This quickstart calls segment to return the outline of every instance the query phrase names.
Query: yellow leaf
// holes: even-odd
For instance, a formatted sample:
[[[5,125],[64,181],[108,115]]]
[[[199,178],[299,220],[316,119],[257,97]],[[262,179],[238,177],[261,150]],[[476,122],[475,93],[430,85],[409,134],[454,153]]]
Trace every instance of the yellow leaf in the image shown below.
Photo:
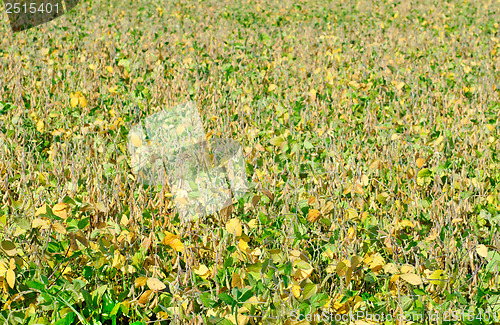
[[[144,305],[148,302],[150,297],[153,292],[153,290],[147,290],[142,294],[138,300],[139,304]]]
[[[65,220],[68,218],[67,210],[69,209],[69,205],[65,203],[59,203],[55,205],[54,206],[52,209],[53,213],[57,216]]]
[[[329,201],[320,209],[321,214],[325,216],[326,215],[330,213],[333,209],[334,207],[333,202]]]
[[[248,227],[249,225],[250,229],[253,229],[257,227],[258,225],[257,219],[253,219],[248,222]]]
[[[352,208],[350,208],[346,210],[347,214],[347,217],[352,220],[356,220],[358,218],[358,214],[356,210]]]
[[[403,82],[401,82],[397,84],[396,87],[397,90],[401,90],[405,85],[405,83]]]
[[[354,192],[361,195],[364,195],[365,193],[362,187],[362,184],[358,183],[354,186]]]
[[[117,269],[121,269],[126,258],[118,251],[115,251],[113,258],[112,267]]]
[[[363,186],[365,186],[369,185],[369,179],[367,175],[362,175],[361,178],[361,182]]]
[[[82,95],[78,98],[79,105],[84,108],[87,106],[87,102],[86,98]]]
[[[107,66],[106,69],[109,73],[113,73],[113,68],[111,66]]]
[[[40,218],[37,218],[33,220],[32,224],[32,228],[36,228],[47,229],[49,228],[49,223],[47,221]]]
[[[208,268],[205,265],[201,264],[196,268],[194,269],[194,273],[198,275],[204,279],[205,279],[209,276],[210,272]]]
[[[130,137],[131,142],[133,146],[138,148],[142,147],[142,141],[140,137],[135,133],[132,133]]]
[[[243,279],[241,279],[240,275],[236,272],[235,271],[232,275],[231,282],[231,286],[232,288],[237,287],[235,288],[240,288],[240,289],[244,287],[244,283]]]
[[[301,287],[298,285],[293,285],[291,289],[294,296],[298,299],[300,297],[301,293]]]
[[[60,223],[56,222],[54,223],[53,223],[51,227],[57,232],[61,234],[65,234],[67,233],[66,228]]]
[[[180,239],[176,238],[171,241],[167,244],[175,250],[179,252],[183,252],[184,248],[184,246]]]
[[[315,89],[311,89],[309,92],[309,95],[314,101],[316,98],[317,91]]]
[[[246,241],[245,241],[241,239],[240,239],[238,243],[238,246],[241,251],[245,252],[249,247],[249,246]]]
[[[410,221],[406,219],[405,219],[401,221],[400,220],[399,225],[402,227],[409,227],[414,228],[414,224]]]
[[[428,278],[429,282],[436,285],[443,285],[446,283],[444,273],[446,271],[442,270],[435,270]]]
[[[422,284],[422,279],[417,274],[411,273],[403,273],[405,274],[401,274],[400,277],[401,278],[408,283],[416,286]]]
[[[399,272],[398,268],[397,268],[396,264],[392,263],[387,263],[387,264],[383,266],[384,273],[385,272],[391,274],[395,274]]]
[[[320,215],[320,211],[316,209],[312,209],[310,210],[309,210],[307,219],[309,222],[313,222],[317,221]]]
[[[145,286],[148,279],[147,277],[139,277],[137,278],[136,278],[134,282],[136,288],[137,287],[141,287]]]
[[[270,92],[272,92],[278,87],[274,84],[270,84],[268,88],[269,93]]]
[[[35,217],[41,215],[42,215],[47,213],[46,208],[46,204],[44,204],[44,205],[37,209],[37,211],[35,213]]]
[[[176,131],[177,135],[181,135],[185,130],[185,129],[184,125],[180,124],[179,124],[176,129]]]
[[[177,236],[169,232],[166,232],[166,235],[162,242],[162,244],[170,246],[170,247],[179,252],[181,252],[184,250],[184,246],[183,244]]]
[[[95,206],[97,209],[98,210],[101,212],[105,213],[106,212],[106,208],[103,202],[100,201],[96,203]]]
[[[0,277],[4,277],[6,273],[9,268],[7,264],[3,261],[0,261]]]
[[[407,264],[406,264],[401,267],[401,273],[413,273],[415,268],[414,267],[414,266]]]
[[[484,258],[487,258],[488,256],[488,248],[484,245],[481,244],[476,246],[476,251],[478,255]]]
[[[425,161],[423,158],[417,158],[416,160],[416,164],[418,168],[420,168],[424,165]]]
[[[76,96],[71,96],[70,103],[71,107],[74,108],[78,105],[79,101],[79,98]]]
[[[166,285],[158,279],[156,278],[150,278],[147,280],[147,284],[150,289],[155,291],[159,291],[165,289],[166,287]]]
[[[235,218],[228,220],[228,221],[226,225],[226,229],[229,233],[234,235],[237,236],[241,236],[242,234],[242,226],[240,220],[236,218]]]
[[[8,285],[12,288],[14,288],[15,280],[15,274],[14,270],[10,269],[6,271],[6,278]]]
[[[36,125],[37,131],[41,132],[39,133],[43,132],[44,128],[44,122],[43,120],[39,120]]]

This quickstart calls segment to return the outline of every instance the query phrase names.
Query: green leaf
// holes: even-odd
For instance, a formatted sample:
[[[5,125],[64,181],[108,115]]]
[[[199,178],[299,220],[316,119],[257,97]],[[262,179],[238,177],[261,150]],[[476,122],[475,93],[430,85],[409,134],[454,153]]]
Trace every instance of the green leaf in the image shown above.
[[[303,290],[303,299],[308,299],[317,293],[318,287],[317,285],[312,283],[307,283],[309,284],[306,284]]]
[[[418,172],[417,177],[421,178],[425,177],[429,177],[432,176],[432,172],[427,168],[424,168],[422,169]]]
[[[230,296],[226,293],[220,293],[218,297],[221,300],[227,304],[231,306],[235,304],[235,300]]]

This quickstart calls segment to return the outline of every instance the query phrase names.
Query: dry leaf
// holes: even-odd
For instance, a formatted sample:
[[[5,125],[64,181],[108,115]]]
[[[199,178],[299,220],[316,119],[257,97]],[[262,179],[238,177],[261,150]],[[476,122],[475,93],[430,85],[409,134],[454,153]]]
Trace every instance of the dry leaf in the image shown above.
[[[416,274],[412,273],[403,273],[405,274],[400,274],[400,278],[401,278],[410,284],[418,286],[416,285],[418,285],[422,284],[422,280],[421,277]]]
[[[242,234],[242,226],[240,220],[236,218],[235,218],[228,220],[228,221],[226,225],[226,229],[229,233],[234,235],[237,236],[241,236]]]
[[[166,287],[166,285],[158,279],[156,278],[150,278],[147,280],[147,284],[150,289],[155,291],[159,291],[165,289]]]
[[[487,258],[488,256],[488,249],[485,245],[481,244],[476,246],[476,251],[478,255],[484,258]]]
[[[333,202],[329,201],[322,207],[321,207],[320,211],[322,215],[326,216],[328,214],[333,210],[334,206]]]
[[[52,210],[54,214],[55,215],[65,220],[68,218],[67,210],[69,209],[69,205],[65,203],[59,203],[53,206]]]
[[[309,222],[313,222],[317,221],[320,215],[320,211],[319,211],[316,209],[310,209],[308,213],[307,219]]]
[[[37,209],[37,211],[35,213],[35,217],[40,216],[38,215],[43,215],[47,213],[46,208],[47,207],[45,203],[44,205]]]
[[[56,222],[51,225],[52,229],[53,229],[57,232],[61,234],[65,234],[67,233],[66,228],[60,223]]]
[[[138,300],[138,301],[141,305],[145,305],[149,300],[150,297],[153,292],[153,290],[147,290],[142,294]]]
[[[137,287],[142,287],[146,285],[148,278],[146,277],[139,277],[137,278],[136,278],[134,282],[136,288]]]

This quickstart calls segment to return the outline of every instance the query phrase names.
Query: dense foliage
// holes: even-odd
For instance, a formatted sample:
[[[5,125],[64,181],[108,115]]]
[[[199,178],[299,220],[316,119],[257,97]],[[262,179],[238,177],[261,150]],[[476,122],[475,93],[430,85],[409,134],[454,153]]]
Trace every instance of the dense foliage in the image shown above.
[[[499,308],[500,157],[499,152],[500,66],[499,1],[486,1],[343,1],[339,0],[263,1],[140,1],[86,1],[55,21],[21,33],[11,34],[6,16],[2,19],[0,55],[0,283],[1,323],[19,324],[141,324],[158,320],[166,324],[284,324],[333,323],[350,311],[358,324],[372,323],[368,314],[392,317],[386,324],[405,324],[397,316],[425,315],[414,323],[441,323],[491,324]],[[199,107],[208,138],[231,137],[243,145],[250,192],[220,213],[185,224],[180,222],[168,188],[142,186],[130,167],[127,138],[131,126],[149,115],[192,99]]]

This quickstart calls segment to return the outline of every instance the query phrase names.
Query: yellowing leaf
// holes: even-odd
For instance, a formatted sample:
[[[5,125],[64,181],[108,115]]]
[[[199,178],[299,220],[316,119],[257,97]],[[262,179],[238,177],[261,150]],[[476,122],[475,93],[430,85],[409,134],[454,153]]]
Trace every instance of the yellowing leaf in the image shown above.
[[[301,287],[298,285],[293,285],[291,289],[292,292],[295,297],[296,298],[298,299],[300,297],[301,293]]]
[[[236,218],[235,218],[228,220],[228,221],[226,225],[226,229],[229,233],[234,235],[237,236],[241,236],[242,234],[242,226],[240,220]]]
[[[106,212],[106,208],[103,202],[99,201],[100,202],[95,203],[95,207],[101,212],[105,213]]]
[[[411,265],[407,264],[406,264],[401,267],[401,273],[413,273],[415,269],[415,267]]]
[[[49,228],[49,224],[48,221],[44,220],[40,218],[37,218],[33,220],[32,224],[32,228],[36,228],[47,229]]]
[[[142,294],[138,300],[138,301],[141,305],[145,305],[149,300],[150,297],[153,292],[153,290],[147,290]]]
[[[391,274],[395,274],[399,272],[398,268],[397,268],[396,264],[392,263],[387,263],[387,264],[383,266],[384,273],[385,272]]]
[[[256,218],[251,220],[248,223],[249,228],[252,229],[256,228],[258,225],[257,219]]]
[[[15,244],[9,240],[3,240],[1,246],[2,244],[2,250],[9,256],[13,256],[17,255],[17,253],[16,244]]]
[[[402,227],[409,227],[414,228],[414,224],[410,221],[406,219],[399,221],[399,225]]]
[[[166,287],[166,285],[158,279],[156,278],[150,278],[147,280],[147,284],[150,289],[155,291],[159,291],[165,289]]]
[[[87,105],[87,101],[86,99],[82,94],[79,98],[78,96],[78,101],[80,106],[83,108],[85,108]]]
[[[6,273],[6,278],[8,285],[12,288],[14,288],[15,280],[15,274],[14,270],[10,269],[8,269]]]
[[[6,273],[9,268],[7,264],[3,261],[0,261],[0,277],[4,277]]]
[[[360,265],[363,260],[364,259],[360,256],[354,255],[351,259],[351,266],[352,268],[356,268],[359,264]]]
[[[307,220],[310,222],[316,222],[320,215],[320,211],[319,211],[316,209],[310,209],[308,213]]]
[[[433,284],[443,286],[446,282],[444,274],[445,271],[443,270],[435,270],[432,274],[428,276],[428,281]]]
[[[279,146],[285,141],[281,136],[277,136],[270,139],[270,143],[275,146]]]
[[[132,133],[130,137],[131,142],[133,146],[138,148],[142,147],[142,141],[140,137],[135,133]]]
[[[113,73],[113,68],[111,66],[107,66],[106,69],[109,73]]]
[[[347,214],[347,217],[352,220],[356,220],[358,218],[358,214],[356,210],[352,208],[350,208],[346,210]]]
[[[183,252],[184,248],[184,246],[180,239],[175,235],[169,232],[166,232],[166,235],[162,242],[162,244],[170,246],[170,247],[179,252]]]
[[[179,252],[183,252],[184,248],[184,246],[180,239],[176,238],[171,241],[167,244],[175,250]]]
[[[484,245],[481,244],[476,246],[476,251],[478,255],[484,258],[487,258],[488,256],[488,248]]]
[[[119,251],[115,251],[113,258],[112,267],[117,269],[121,269],[126,259]]]
[[[42,131],[43,133],[44,127],[44,122],[43,120],[39,120],[36,125],[37,131],[41,133]]]
[[[249,247],[249,246],[246,241],[245,241],[241,239],[240,239],[238,243],[238,246],[241,251],[245,252]]]
[[[67,233],[66,228],[60,223],[56,222],[51,225],[52,229],[53,229],[57,232],[61,234],[65,234]]]
[[[309,94],[309,95],[312,99],[313,100],[317,99],[316,98],[317,91],[314,89],[310,89]]]
[[[210,271],[209,270],[205,265],[201,264],[198,266],[199,267],[194,269],[194,273],[198,275],[204,279],[205,279],[210,275]]]
[[[422,284],[422,279],[417,274],[411,273],[403,273],[405,274],[401,274],[400,277],[401,278],[408,283],[414,285],[418,285]]]
[[[423,158],[417,158],[416,163],[417,167],[420,168],[424,165],[425,161]]]
[[[271,92],[272,92],[277,89],[277,86],[274,84],[270,84],[268,88],[268,91]]]
[[[72,108],[74,108],[78,105],[79,101],[79,98],[76,96],[72,96],[70,100],[70,104]]]
[[[141,287],[145,286],[148,279],[147,277],[139,277],[137,278],[136,278],[134,282],[136,288],[137,287]]]
[[[47,213],[46,208],[47,207],[45,203],[44,205],[37,209],[35,213],[35,217],[41,215],[45,214]]]
[[[396,87],[397,90],[401,90],[405,85],[405,83],[403,82],[401,82],[397,84]]]
[[[323,216],[325,216],[331,212],[333,210],[334,206],[333,202],[329,201],[322,207],[321,207],[320,211]]]
[[[53,206],[52,210],[54,214],[55,215],[65,220],[68,218],[67,210],[69,209],[69,205],[65,203],[59,203]]]
[[[181,135],[185,130],[185,129],[184,125],[180,124],[179,124],[176,129],[176,131],[177,135]]]
[[[237,272],[235,272],[232,274],[231,283],[231,287],[233,287],[240,288],[240,289],[244,287],[244,281]]]

